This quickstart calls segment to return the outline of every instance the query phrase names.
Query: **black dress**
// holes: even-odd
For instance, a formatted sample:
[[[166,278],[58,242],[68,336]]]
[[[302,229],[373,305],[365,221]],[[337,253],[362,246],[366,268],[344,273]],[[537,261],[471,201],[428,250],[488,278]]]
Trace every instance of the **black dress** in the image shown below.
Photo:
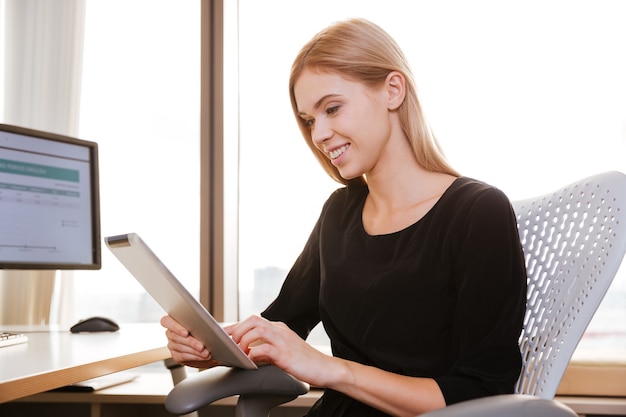
[[[526,272],[514,214],[508,198],[498,189],[465,176],[455,180],[429,212],[415,224],[395,233],[371,236],[363,228],[362,211],[368,191],[366,185],[351,185],[337,190],[329,198],[303,250],[290,271],[277,298],[262,314],[266,319],[284,322],[304,339],[320,319],[330,339],[334,356],[404,375],[435,378],[448,404],[483,396],[512,392],[521,368],[518,340],[522,326],[526,297]],[[327,390],[308,416],[381,416],[385,414],[332,390]]]

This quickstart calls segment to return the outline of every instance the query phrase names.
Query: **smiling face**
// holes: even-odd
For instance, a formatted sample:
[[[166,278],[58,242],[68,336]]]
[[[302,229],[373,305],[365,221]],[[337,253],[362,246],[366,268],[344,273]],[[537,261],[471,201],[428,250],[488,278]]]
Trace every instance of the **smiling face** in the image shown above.
[[[352,179],[375,170],[385,151],[386,146],[392,134],[392,118],[389,109],[388,89],[383,85],[373,88],[359,82],[347,79],[336,73],[315,71],[310,69],[305,69],[294,85],[294,94],[297,105],[298,115],[309,130],[313,145],[326,156],[338,170],[341,176],[346,179]]]
[[[391,120],[391,136],[394,140],[394,147],[382,147],[387,151],[386,160],[392,162],[381,164],[388,167],[398,163],[397,159],[409,151],[420,166],[429,171],[459,175],[446,161],[438,142],[428,127],[423,115],[409,64],[399,46],[382,28],[364,19],[347,19],[324,28],[302,47],[293,62],[289,79],[289,90],[291,106],[304,138],[323,168],[330,177],[346,186],[353,179],[364,173],[371,179],[371,172],[364,158],[360,171],[354,164],[357,155],[359,159],[370,156],[363,147],[367,138],[373,138],[389,121],[372,100],[376,101],[377,90],[365,87],[374,85],[386,89],[388,116]],[[335,110],[325,102],[316,107],[318,100],[338,102]],[[315,122],[318,126],[305,126],[302,117]],[[323,129],[331,130],[332,136],[323,140]],[[357,99],[355,108],[354,97],[365,95],[368,100]],[[332,156],[342,156],[333,161],[328,150],[335,151]],[[373,117],[367,116],[367,110],[371,111]],[[408,142],[410,149],[405,150]]]

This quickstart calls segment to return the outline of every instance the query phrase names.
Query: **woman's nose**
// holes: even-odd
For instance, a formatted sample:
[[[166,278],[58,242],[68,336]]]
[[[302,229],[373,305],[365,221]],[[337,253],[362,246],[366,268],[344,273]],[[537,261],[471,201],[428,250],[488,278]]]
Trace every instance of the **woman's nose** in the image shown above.
[[[322,122],[317,119],[311,130],[311,136],[313,143],[319,146],[332,137],[333,132],[330,128],[327,123]]]

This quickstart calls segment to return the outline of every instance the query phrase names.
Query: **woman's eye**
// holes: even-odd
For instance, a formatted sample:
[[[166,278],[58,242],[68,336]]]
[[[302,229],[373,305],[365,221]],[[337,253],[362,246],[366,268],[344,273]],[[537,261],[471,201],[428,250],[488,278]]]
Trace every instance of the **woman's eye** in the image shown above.
[[[303,119],[303,122],[306,127],[312,127],[314,125],[315,119],[311,118],[306,118],[308,119]]]
[[[336,113],[339,109],[340,106],[334,106],[326,109],[326,114],[330,115]]]

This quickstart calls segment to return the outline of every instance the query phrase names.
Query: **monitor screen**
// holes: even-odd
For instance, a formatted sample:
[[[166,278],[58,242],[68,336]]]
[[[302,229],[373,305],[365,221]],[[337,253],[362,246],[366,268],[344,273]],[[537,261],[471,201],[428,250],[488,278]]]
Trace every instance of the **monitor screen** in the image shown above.
[[[0,269],[101,269],[101,260],[98,166],[98,150],[97,143],[19,127],[0,124]]]

